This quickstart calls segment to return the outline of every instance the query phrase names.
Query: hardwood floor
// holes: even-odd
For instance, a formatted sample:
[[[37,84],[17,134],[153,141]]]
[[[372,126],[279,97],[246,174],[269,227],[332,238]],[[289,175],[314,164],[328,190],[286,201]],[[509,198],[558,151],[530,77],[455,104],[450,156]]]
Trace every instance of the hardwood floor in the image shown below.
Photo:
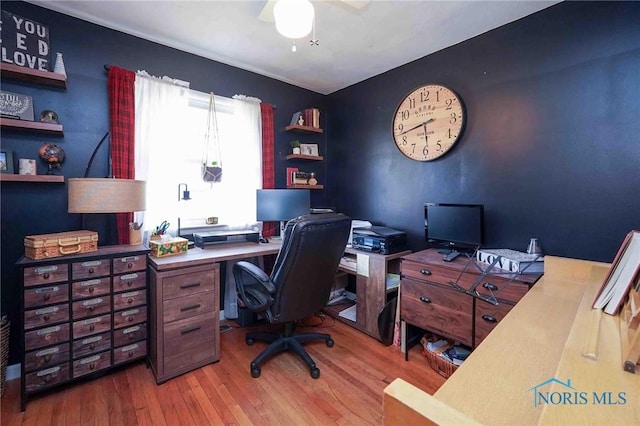
[[[410,362],[406,362],[398,347],[384,345],[362,333],[329,317],[324,317],[324,323],[314,329],[332,334],[335,344],[331,349],[321,342],[304,345],[322,372],[318,380],[312,379],[304,362],[292,353],[281,353],[265,363],[260,377],[254,380],[249,374],[249,363],[266,345],[260,342],[248,347],[244,340],[245,331],[257,328],[236,328],[221,334],[221,361],[173,379],[157,386],[152,372],[142,361],[95,380],[74,384],[48,393],[32,396],[28,401],[25,413],[20,412],[20,380],[9,381],[1,403],[1,426],[20,425],[302,425],[379,425],[382,421],[382,390],[398,376],[431,394],[444,383],[444,379],[429,367],[416,346],[410,352]]]

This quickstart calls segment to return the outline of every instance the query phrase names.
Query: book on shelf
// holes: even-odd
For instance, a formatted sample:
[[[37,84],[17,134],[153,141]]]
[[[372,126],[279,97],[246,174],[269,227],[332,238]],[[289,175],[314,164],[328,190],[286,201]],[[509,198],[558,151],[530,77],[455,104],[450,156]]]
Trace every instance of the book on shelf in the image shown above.
[[[287,182],[287,186],[290,186],[294,184],[294,180],[295,174],[299,169],[296,167],[287,167],[286,170],[287,175],[286,176]]]
[[[615,315],[623,304],[633,285],[636,281],[640,268],[640,231],[634,230],[626,235],[622,244],[618,250],[609,270],[593,303],[593,309],[603,309],[606,314]]]
[[[497,268],[506,271],[514,273],[540,273],[544,271],[544,256],[536,254],[530,254],[510,249],[479,249],[476,253],[476,260],[481,263],[487,265],[492,265]]]

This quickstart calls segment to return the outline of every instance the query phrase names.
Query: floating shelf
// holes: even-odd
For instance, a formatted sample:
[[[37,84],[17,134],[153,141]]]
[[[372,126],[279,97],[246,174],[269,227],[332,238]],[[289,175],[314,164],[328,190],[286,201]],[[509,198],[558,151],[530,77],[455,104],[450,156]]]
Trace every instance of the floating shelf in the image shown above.
[[[61,136],[64,136],[63,126],[59,124],[34,121],[21,120],[8,118],[0,118],[0,124],[3,129],[6,129],[24,132],[46,134]]]
[[[2,63],[0,67],[0,73],[1,77],[13,80],[61,88],[66,88],[66,76],[62,74],[23,67],[7,63]]]
[[[323,156],[316,156],[301,154],[291,154],[286,156],[287,161],[288,160],[295,159],[310,160],[319,161],[323,160]]]
[[[65,179],[64,176],[52,175],[30,175],[8,174],[0,174],[0,182],[21,182],[44,183],[64,183]]]
[[[319,184],[315,185],[310,185],[298,184],[296,185],[287,185],[287,189],[316,189],[321,190],[319,189],[324,189],[324,186]]]
[[[286,131],[291,131],[303,133],[323,133],[323,129],[308,126],[294,125],[290,125],[285,128]]]

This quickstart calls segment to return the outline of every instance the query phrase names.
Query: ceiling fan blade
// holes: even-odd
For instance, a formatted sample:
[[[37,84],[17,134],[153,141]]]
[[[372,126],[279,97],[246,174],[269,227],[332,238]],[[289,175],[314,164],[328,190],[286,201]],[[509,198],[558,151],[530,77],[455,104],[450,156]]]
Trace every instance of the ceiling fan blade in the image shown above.
[[[274,22],[274,16],[273,12],[274,6],[277,0],[267,0],[266,4],[265,5],[260,13],[258,17],[259,20],[266,22]]]

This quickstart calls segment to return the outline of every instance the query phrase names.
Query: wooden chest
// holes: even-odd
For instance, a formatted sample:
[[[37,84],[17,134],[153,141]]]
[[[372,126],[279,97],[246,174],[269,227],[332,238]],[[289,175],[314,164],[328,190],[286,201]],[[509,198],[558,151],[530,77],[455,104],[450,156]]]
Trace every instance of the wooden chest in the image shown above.
[[[52,258],[67,255],[84,253],[97,251],[98,245],[98,236],[97,232],[85,230],[58,233],[26,236],[24,239],[25,253],[25,257],[38,260]]]

